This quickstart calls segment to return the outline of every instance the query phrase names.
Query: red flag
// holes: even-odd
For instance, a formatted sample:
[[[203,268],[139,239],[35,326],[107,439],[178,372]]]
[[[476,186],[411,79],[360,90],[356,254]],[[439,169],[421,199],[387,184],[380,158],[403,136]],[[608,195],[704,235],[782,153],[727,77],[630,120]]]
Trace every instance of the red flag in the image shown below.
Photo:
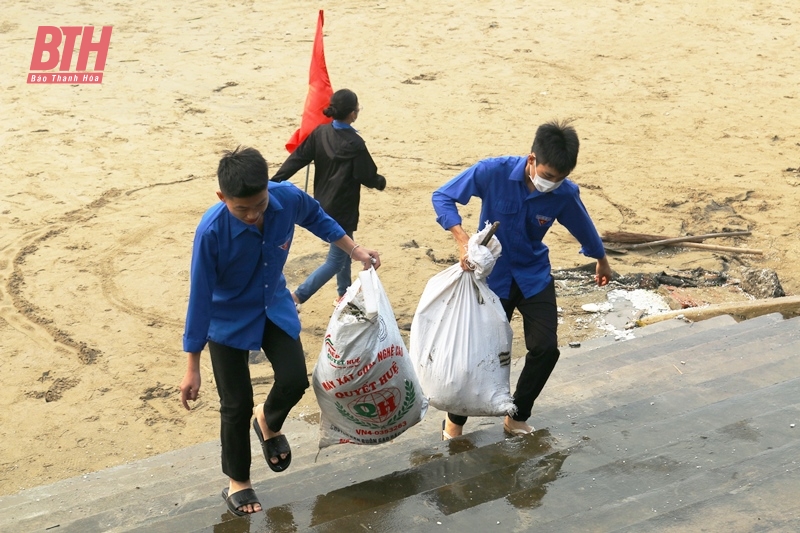
[[[309,89],[306,100],[300,128],[295,132],[285,146],[291,154],[297,147],[318,125],[332,122],[331,118],[324,116],[323,111],[329,104],[333,92],[326,66],[324,54],[322,29],[324,22],[323,10],[320,10],[317,25],[309,74]]]

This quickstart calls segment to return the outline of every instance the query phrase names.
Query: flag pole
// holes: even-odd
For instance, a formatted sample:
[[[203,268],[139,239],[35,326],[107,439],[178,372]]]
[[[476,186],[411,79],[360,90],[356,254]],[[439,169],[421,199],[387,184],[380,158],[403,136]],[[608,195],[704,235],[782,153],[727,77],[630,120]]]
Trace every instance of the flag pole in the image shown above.
[[[308,188],[309,175],[310,169],[310,164],[306,166],[306,177],[305,181],[304,192],[307,192]]]

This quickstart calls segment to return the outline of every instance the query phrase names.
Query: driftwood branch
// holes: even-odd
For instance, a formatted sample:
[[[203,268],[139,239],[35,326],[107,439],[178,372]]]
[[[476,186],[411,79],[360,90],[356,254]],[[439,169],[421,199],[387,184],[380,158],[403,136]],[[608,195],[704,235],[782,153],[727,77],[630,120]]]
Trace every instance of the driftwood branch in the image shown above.
[[[605,232],[602,238],[603,242],[612,242],[622,244],[637,244],[674,239],[677,237],[672,237],[640,233],[626,232]],[[750,235],[752,232],[745,230],[707,234],[702,235],[678,237],[677,238],[683,239],[687,242],[700,242],[707,238],[737,236]]]
[[[636,321],[636,326],[643,326],[682,316],[689,320],[700,321],[726,314],[742,319],[746,319],[777,312],[786,315],[800,315],[800,296],[789,296],[758,300],[753,301],[710,305],[710,306],[685,309],[647,316]]]
[[[748,235],[752,232],[746,231],[742,231],[738,232],[731,232],[690,236],[671,238],[656,241],[652,241],[636,244],[625,245],[625,248],[630,249],[638,249],[652,246],[673,244],[680,243],[698,242],[710,238],[734,236]]]
[[[751,231],[739,231],[716,233],[678,237],[667,237],[639,233],[619,232],[604,233],[603,241],[616,243],[616,246],[605,246],[608,251],[625,254],[624,250],[632,250],[645,249],[660,246],[677,246],[732,253],[761,255],[763,250],[724,246],[701,243],[704,239],[751,235]]]
[[[725,252],[747,254],[762,255],[763,251],[759,249],[740,248],[736,247],[721,246],[702,243],[690,242],[686,242],[682,243],[673,243],[666,246],[677,246],[700,249]]]

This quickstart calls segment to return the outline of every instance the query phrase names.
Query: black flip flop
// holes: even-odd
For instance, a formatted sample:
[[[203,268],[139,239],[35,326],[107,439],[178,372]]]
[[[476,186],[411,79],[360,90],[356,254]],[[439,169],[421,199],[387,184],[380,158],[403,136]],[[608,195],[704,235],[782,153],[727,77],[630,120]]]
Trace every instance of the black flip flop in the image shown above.
[[[291,450],[288,441],[284,435],[279,435],[265,441],[256,416],[253,420],[253,427],[261,445],[264,456],[269,467],[276,472],[281,472],[287,469],[291,462]],[[278,463],[273,463],[270,459],[274,457],[278,458]],[[286,454],[285,460],[280,458],[281,454]]]
[[[239,510],[241,506],[258,504],[261,505],[256,495],[255,491],[251,488],[240,490],[228,496],[229,487],[222,490],[222,496],[225,501],[228,508],[231,512],[238,516],[242,516],[254,514]]]

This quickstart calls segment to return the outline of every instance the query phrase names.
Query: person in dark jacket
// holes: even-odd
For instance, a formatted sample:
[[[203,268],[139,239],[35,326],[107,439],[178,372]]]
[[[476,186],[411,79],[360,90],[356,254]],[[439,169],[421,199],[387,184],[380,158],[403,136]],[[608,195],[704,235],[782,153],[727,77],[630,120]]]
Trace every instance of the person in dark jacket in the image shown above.
[[[288,180],[299,170],[313,161],[315,165],[313,195],[326,213],[339,223],[351,239],[356,230],[359,218],[360,190],[362,185],[382,191],[386,185],[386,179],[380,175],[363,139],[351,125],[358,117],[360,108],[356,94],[349,89],[340,89],[332,95],[329,105],[323,112],[325,116],[333,118],[332,123],[318,126],[296,149],[287,159],[271,180],[277,182]],[[337,280],[337,291],[340,298],[344,295],[351,282],[351,270],[352,250],[350,255],[336,246],[331,245],[326,261],[311,274],[292,294],[296,306],[305,302],[336,274]]]

